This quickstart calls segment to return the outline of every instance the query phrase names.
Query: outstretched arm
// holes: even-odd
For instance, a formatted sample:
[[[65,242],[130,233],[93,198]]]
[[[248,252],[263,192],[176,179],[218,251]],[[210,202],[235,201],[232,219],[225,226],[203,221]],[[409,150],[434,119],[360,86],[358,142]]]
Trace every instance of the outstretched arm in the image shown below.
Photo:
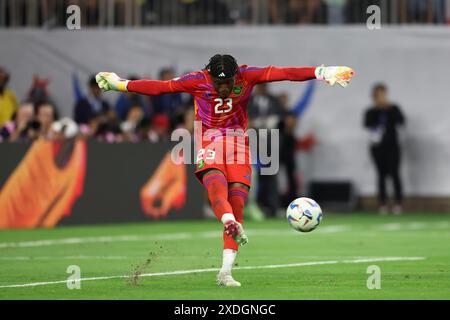
[[[195,88],[198,82],[203,76],[201,73],[195,72],[184,76],[180,78],[177,78],[165,81],[157,80],[133,80],[121,79],[117,74],[108,72],[101,72],[96,75],[96,80],[100,88],[106,91],[111,90],[125,92],[131,92],[149,95],[159,95],[169,93],[189,92]]]
[[[343,66],[334,66],[326,67],[322,65],[318,67],[281,67],[271,66],[262,68],[254,67],[249,67],[244,70],[245,76],[252,83],[258,83],[287,80],[294,81],[304,81],[313,79],[324,80],[331,85],[338,83],[344,87],[348,85],[350,78],[354,76],[354,72],[351,68]]]
[[[172,80],[163,81],[157,80],[135,80],[128,82],[127,87],[128,92],[132,92],[141,94],[152,95],[159,95],[167,93],[174,93],[180,91],[175,91],[171,84]]]
[[[293,81],[303,81],[308,80],[315,79],[315,67],[283,67],[269,66],[264,68],[254,67],[248,67],[245,71],[245,77],[249,80],[254,83],[260,83],[278,81],[288,80]]]

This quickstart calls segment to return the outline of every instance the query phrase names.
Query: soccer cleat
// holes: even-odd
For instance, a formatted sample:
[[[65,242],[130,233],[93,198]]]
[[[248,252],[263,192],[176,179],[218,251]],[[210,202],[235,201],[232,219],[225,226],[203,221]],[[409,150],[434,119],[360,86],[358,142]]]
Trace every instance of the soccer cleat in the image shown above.
[[[222,271],[218,273],[217,278],[217,283],[219,286],[236,287],[240,287],[241,285],[241,283],[235,280],[232,276],[230,271]]]
[[[242,246],[248,243],[248,239],[242,226],[240,223],[233,220],[228,220],[224,225],[224,229],[225,233],[231,236],[238,244]]]

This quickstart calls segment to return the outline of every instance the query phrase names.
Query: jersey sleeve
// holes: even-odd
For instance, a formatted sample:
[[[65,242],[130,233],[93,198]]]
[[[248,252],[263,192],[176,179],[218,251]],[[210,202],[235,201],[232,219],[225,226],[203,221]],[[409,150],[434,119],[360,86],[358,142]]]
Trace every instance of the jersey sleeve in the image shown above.
[[[315,72],[315,67],[285,67],[270,66],[266,67],[249,67],[245,68],[242,72],[245,79],[249,82],[254,84],[268,82],[289,80],[290,81],[304,81],[314,79],[316,79]]]
[[[190,94],[197,89],[200,84],[204,81],[205,77],[202,72],[193,72],[180,77],[165,81],[157,80],[137,80],[129,81],[126,89],[130,92],[149,95],[159,95],[169,93],[178,93],[185,92]]]

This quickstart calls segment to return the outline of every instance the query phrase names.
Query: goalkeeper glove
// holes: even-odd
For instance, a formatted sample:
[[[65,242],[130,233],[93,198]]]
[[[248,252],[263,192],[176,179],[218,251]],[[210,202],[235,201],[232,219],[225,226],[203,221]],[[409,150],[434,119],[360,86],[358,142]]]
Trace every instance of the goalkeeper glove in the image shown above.
[[[331,66],[325,67],[323,64],[315,69],[315,75],[318,80],[325,80],[328,84],[332,86],[337,83],[343,87],[347,86],[351,78],[354,76],[355,72],[351,68],[344,66]]]
[[[114,91],[128,92],[127,87],[129,80],[123,79],[120,78],[117,74],[109,72],[101,72],[96,75],[96,81],[99,87],[100,88],[105,91],[113,90]]]

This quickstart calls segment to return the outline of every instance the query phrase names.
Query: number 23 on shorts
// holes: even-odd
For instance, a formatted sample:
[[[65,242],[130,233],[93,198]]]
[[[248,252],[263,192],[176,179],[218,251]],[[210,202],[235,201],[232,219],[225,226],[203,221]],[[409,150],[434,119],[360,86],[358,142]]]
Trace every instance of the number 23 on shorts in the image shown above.
[[[198,151],[196,161],[199,165],[199,167],[201,163],[202,165],[205,160],[214,160],[215,158],[216,152],[214,151],[216,150],[203,148]]]

